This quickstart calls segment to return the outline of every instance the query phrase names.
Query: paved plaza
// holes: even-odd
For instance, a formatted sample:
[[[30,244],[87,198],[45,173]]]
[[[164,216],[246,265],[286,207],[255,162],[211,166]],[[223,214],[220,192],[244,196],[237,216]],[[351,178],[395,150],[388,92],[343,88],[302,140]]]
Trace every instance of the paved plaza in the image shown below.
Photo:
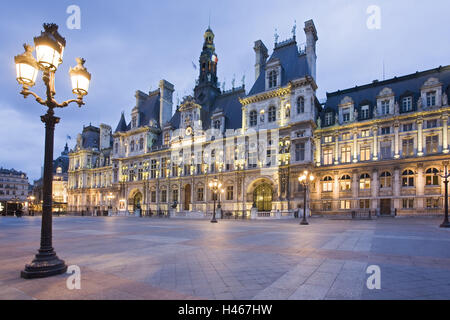
[[[450,299],[450,230],[439,229],[442,218],[381,218],[371,221],[322,218],[311,218],[309,226],[298,226],[298,220],[247,221],[221,220],[216,225],[204,220],[190,220],[128,217],[54,217],[54,244],[57,254],[69,265],[78,265],[81,270],[81,290],[69,290],[66,285],[67,274],[44,279],[24,280],[19,275],[25,264],[30,262],[39,246],[41,217],[0,217],[0,299],[390,299]],[[371,264],[381,268],[381,289],[369,290],[365,284],[369,275],[366,271]]]

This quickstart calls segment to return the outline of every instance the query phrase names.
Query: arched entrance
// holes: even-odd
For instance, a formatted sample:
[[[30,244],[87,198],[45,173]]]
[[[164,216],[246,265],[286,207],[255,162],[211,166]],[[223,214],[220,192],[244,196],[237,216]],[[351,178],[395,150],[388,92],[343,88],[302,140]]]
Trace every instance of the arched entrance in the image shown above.
[[[273,191],[271,186],[270,185],[266,183],[262,183],[255,188],[253,194],[253,201],[256,205],[258,211],[271,211],[272,209]]]
[[[133,200],[133,212],[139,214],[141,213],[142,197],[142,193],[140,192],[138,192],[134,195]]]
[[[187,184],[184,189],[184,210],[188,210],[190,209],[191,199],[191,185],[189,184]]]

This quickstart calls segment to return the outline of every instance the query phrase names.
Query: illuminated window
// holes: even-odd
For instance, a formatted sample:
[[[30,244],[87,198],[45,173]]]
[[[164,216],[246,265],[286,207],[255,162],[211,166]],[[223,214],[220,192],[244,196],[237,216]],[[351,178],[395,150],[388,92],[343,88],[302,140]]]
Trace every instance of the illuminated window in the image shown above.
[[[170,133],[168,132],[167,131],[164,135],[164,145],[169,145],[170,141]]]
[[[234,190],[233,186],[227,186],[227,195],[226,199],[229,200],[233,200],[234,196],[234,192],[233,188]]]
[[[202,187],[200,188],[198,188],[197,191],[197,201],[203,201],[204,199],[204,188]]]
[[[402,140],[402,153],[404,157],[413,156],[414,154],[414,139],[412,138],[408,139],[406,139]]]
[[[332,192],[333,186],[333,181],[332,177],[328,176],[327,176],[323,178],[322,183],[322,188],[323,192]]]
[[[362,161],[366,161],[370,160],[370,155],[371,153],[370,146],[361,146],[360,151],[360,160]]]
[[[435,168],[430,168],[426,170],[426,177],[425,175],[426,181],[426,185],[429,186],[438,186],[439,184],[439,175],[438,177],[439,170]]]
[[[370,130],[368,129],[364,130],[361,131],[361,136],[362,138],[367,137],[371,136],[370,135]]]
[[[345,175],[341,177],[340,186],[340,190],[342,191],[346,191],[351,190],[351,177],[349,175]]]
[[[154,158],[152,161],[151,159],[151,168],[150,173],[151,179],[155,179],[157,174],[157,162]]]
[[[402,187],[414,187],[414,173],[413,171],[408,169],[409,170],[404,170],[402,174]]]
[[[349,140],[351,137],[350,133],[346,133],[342,134],[342,140]]]
[[[441,207],[439,205],[439,198],[426,198],[426,208],[431,209],[433,208],[437,208]]]
[[[382,172],[380,176],[380,188],[390,188],[391,186],[392,179],[391,174],[390,172],[384,171],[386,172]]]
[[[299,98],[298,96],[297,103],[297,112],[298,114],[306,112],[305,111],[305,101],[303,97],[301,95]]]
[[[366,173],[360,176],[360,188],[361,190],[365,190],[370,189],[371,182],[370,175]]]
[[[340,209],[343,210],[347,210],[351,209],[351,201],[349,200],[341,200],[340,203]]]
[[[325,136],[324,139],[324,143],[329,143],[333,142],[333,136]]]
[[[347,163],[351,162],[351,147],[349,146],[343,146],[341,150],[341,159],[342,163]]]

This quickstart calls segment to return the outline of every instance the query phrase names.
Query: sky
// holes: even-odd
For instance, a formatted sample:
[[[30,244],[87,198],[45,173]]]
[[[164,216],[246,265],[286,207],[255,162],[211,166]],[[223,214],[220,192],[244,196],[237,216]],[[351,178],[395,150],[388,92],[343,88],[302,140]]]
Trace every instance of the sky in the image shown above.
[[[66,108],[56,110],[56,115],[62,118],[55,131],[55,158],[60,154],[66,142],[73,148],[84,125],[106,123],[115,129],[123,110],[129,122],[131,110],[135,105],[135,90],[146,92],[157,89],[159,81],[164,78],[175,85],[174,101],[192,93],[198,73],[193,64],[197,65],[203,42],[203,36],[209,22],[215,35],[219,82],[225,81],[225,88],[230,90],[233,77],[240,86],[244,74],[247,93],[253,85],[255,58],[253,48],[254,41],[262,40],[272,54],[275,28],[281,41],[292,37],[292,28],[296,20],[298,44],[306,41],[303,30],[304,22],[312,18],[318,31],[317,56],[317,97],[325,100],[326,93],[372,82],[376,79],[391,78],[450,64],[450,51],[448,15],[450,11],[450,0],[413,1],[409,0],[325,0],[317,1],[287,0],[267,1],[263,0],[181,1],[167,0],[163,1],[147,0],[111,1],[101,0],[79,1],[52,0],[28,1],[9,1],[0,12],[0,144],[0,167],[26,171],[31,182],[41,176],[44,146],[44,126],[39,117],[47,111],[31,98],[24,99],[19,93],[21,89],[15,79],[14,56],[23,52],[22,43],[32,43],[35,36],[39,35],[43,24],[52,22],[59,25],[59,32],[67,41],[63,62],[56,73],[56,98],[59,102],[72,98],[68,68],[75,66],[75,58],[80,56],[86,59],[85,65],[92,76],[89,93],[85,98],[86,105],[80,108],[73,104]],[[69,29],[66,24],[71,15],[66,10],[71,4],[80,7],[80,29]],[[368,28],[367,21],[372,21],[373,12],[366,12],[371,4],[379,7],[379,28]],[[40,77],[32,90],[42,96],[45,92]]]

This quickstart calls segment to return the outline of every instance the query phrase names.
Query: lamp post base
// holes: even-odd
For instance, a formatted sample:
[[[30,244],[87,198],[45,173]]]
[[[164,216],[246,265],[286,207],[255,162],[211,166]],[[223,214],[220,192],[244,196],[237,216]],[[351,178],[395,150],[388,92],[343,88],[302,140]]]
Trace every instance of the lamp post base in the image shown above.
[[[215,218],[210,221],[212,223],[218,223],[218,222]]]
[[[302,220],[300,223],[300,225],[309,225],[309,224],[306,220]]]
[[[444,221],[440,226],[440,228],[450,228],[450,222],[448,221]]]
[[[25,279],[43,278],[64,273],[67,271],[67,267],[64,261],[59,259],[53,249],[53,248],[46,250],[40,249],[38,253],[35,257],[31,264],[27,264],[24,269],[21,273],[21,277]]]

